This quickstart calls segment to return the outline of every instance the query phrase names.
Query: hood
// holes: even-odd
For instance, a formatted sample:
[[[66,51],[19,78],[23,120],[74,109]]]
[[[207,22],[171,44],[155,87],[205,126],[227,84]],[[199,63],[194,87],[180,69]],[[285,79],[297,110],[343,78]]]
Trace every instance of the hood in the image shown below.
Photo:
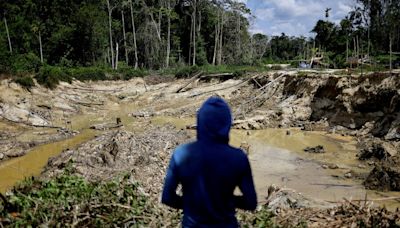
[[[228,105],[222,98],[216,97],[210,97],[202,106],[198,112],[197,117],[197,139],[201,141],[211,141],[223,143],[229,143],[229,133],[231,126],[232,122],[232,118],[230,109]]]

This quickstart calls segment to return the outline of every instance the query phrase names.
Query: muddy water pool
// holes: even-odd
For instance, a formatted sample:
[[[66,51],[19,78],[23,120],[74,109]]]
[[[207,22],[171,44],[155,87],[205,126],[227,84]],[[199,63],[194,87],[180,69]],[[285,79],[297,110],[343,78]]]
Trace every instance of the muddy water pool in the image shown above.
[[[231,130],[231,142],[234,146],[238,146],[243,142],[250,144],[250,151],[249,158],[252,166],[254,178],[260,202],[265,200],[268,187],[272,184],[283,187],[291,188],[313,198],[330,201],[340,201],[345,197],[355,199],[364,199],[366,194],[370,198],[379,198],[391,196],[400,196],[400,194],[393,192],[383,193],[371,191],[366,191],[362,185],[361,180],[344,178],[344,174],[351,170],[361,173],[367,173],[370,168],[359,168],[367,166],[356,159],[357,148],[355,139],[338,135],[333,135],[322,132],[307,132],[296,129],[268,129],[255,131]],[[156,125],[172,124],[181,129],[196,122],[194,118],[156,117],[140,120],[136,120],[127,115],[136,108],[135,104],[121,105],[114,103],[108,105],[108,109],[95,113],[82,115],[74,117],[71,122],[72,129],[81,131],[78,135],[69,139],[36,147],[25,156],[0,163],[0,192],[4,192],[16,183],[26,177],[39,175],[49,158],[60,153],[65,149],[75,147],[101,133],[87,129],[92,124],[114,121],[116,117],[120,117],[127,131],[144,131],[140,126],[144,123]],[[320,154],[310,154],[303,151],[304,147],[314,147],[318,145],[324,146],[326,153]],[[394,208],[400,205],[398,201],[384,201],[389,208]],[[322,164],[336,164],[338,169],[323,169]],[[26,132],[24,137],[28,140],[33,133]],[[196,131],[190,131],[194,138]]]

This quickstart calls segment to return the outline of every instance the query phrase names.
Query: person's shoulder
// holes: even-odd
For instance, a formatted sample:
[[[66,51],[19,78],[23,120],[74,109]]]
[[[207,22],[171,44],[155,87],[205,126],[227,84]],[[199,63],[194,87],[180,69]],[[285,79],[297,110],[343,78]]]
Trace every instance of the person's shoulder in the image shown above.
[[[189,154],[189,149],[193,144],[193,142],[191,143],[182,144],[176,147],[174,151],[172,156],[176,163],[181,163],[181,161],[185,160],[185,159]]]
[[[246,154],[242,149],[234,147],[230,145],[229,146],[230,153],[234,153],[235,157],[237,157],[239,159],[244,159],[244,160],[248,159]]]

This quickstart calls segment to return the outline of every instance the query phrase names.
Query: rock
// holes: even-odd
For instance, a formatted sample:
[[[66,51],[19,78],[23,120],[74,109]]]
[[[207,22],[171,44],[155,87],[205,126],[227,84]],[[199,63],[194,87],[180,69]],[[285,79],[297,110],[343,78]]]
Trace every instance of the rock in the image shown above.
[[[26,151],[22,149],[15,149],[17,150],[12,150],[5,152],[5,154],[6,156],[11,158],[20,157],[26,154]]]
[[[248,155],[249,155],[250,151],[250,145],[246,142],[245,141],[241,143],[240,148],[241,149]]]
[[[338,169],[339,168],[337,164],[330,164],[329,167],[331,169]]]
[[[291,209],[310,208],[330,208],[334,205],[323,201],[321,201],[309,198],[301,194],[294,191],[295,190],[285,188],[281,188],[274,186],[268,188],[267,206],[273,213],[277,214],[283,210]]]
[[[3,160],[5,156],[3,153],[0,153],[0,160]]]
[[[375,164],[375,162],[373,161],[369,161],[367,162],[369,166],[370,165],[371,166]]]
[[[392,143],[388,142],[384,142],[381,140],[372,140],[370,141],[364,142],[363,148],[358,155],[358,156],[360,160],[366,160],[374,158],[379,160],[383,160],[389,158],[387,157],[392,157],[396,155],[397,154],[397,150],[395,146]]]
[[[329,167],[329,166],[325,164],[321,166],[323,169],[328,169]]]
[[[306,152],[311,153],[325,153],[324,147],[320,145],[319,145],[315,147],[307,147],[303,150]]]
[[[382,143],[382,147],[385,151],[385,152],[391,156],[395,156],[397,153],[398,152],[395,147],[391,144],[387,142],[383,142],[385,143]]]
[[[111,123],[101,123],[103,124],[98,124],[90,126],[90,129],[99,130],[105,130],[118,128],[122,126],[121,124]]]
[[[346,178],[352,178],[352,176],[353,176],[351,172],[349,172],[344,175]]]
[[[357,167],[361,169],[365,169],[367,167],[365,165],[359,164]]]
[[[372,190],[391,191],[400,191],[400,158],[396,156],[388,159],[388,161],[376,164],[374,168],[370,173],[367,178],[364,182],[365,187]]]

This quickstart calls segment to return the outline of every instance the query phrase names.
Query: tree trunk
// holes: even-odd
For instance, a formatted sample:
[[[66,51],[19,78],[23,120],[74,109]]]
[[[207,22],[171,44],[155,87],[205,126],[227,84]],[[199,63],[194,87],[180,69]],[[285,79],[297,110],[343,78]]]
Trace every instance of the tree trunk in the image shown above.
[[[169,0],[167,0],[167,12],[168,10],[167,19],[167,27],[168,25],[167,32],[167,45],[166,62],[166,68],[169,68],[170,54],[171,43],[170,39],[171,35],[171,25],[170,4]]]
[[[139,68],[138,67],[138,59],[137,46],[136,35],[135,26],[133,10],[133,5],[132,0],[131,1],[130,8],[131,12],[132,26],[133,37],[134,47],[135,64],[135,69]]]
[[[238,62],[240,59],[240,53],[242,52],[241,49],[241,39],[240,35],[241,27],[241,21],[240,14],[241,13],[237,12],[237,29],[236,34],[237,46],[236,57],[237,57],[236,61]]]
[[[218,16],[217,21],[218,21],[216,25],[215,26],[215,36],[214,49],[213,58],[212,65],[215,65],[216,63],[217,52],[218,48],[219,32],[219,18]]]
[[[124,16],[124,12],[123,10],[121,11],[122,19],[123,35],[124,44],[125,56],[125,61],[127,65],[129,65],[128,58],[128,53],[126,39],[125,24]]]
[[[346,39],[346,62],[350,61],[349,60],[349,41],[347,37]]]
[[[192,52],[192,48],[193,32],[193,20],[192,15],[190,15],[191,19],[190,35],[189,49],[188,58],[188,65],[190,65],[192,60],[191,56]]]
[[[197,0],[194,0],[194,4],[193,8],[194,6],[193,19],[193,64],[191,65],[195,66],[196,64],[196,33],[197,35],[196,26],[197,10]]]
[[[224,13],[221,9],[221,15],[220,32],[219,47],[218,64],[216,65],[221,65],[222,63],[223,47],[223,31],[224,17]]]
[[[390,67],[390,71],[391,73],[393,68],[392,63],[392,36],[390,33],[389,38],[389,53]]]
[[[158,40],[161,41],[161,28],[159,24],[160,23],[162,22],[157,23],[154,19],[153,13],[151,13],[145,1],[143,0],[142,0],[143,6],[147,9],[145,10],[149,11],[149,15],[155,28],[157,35]],[[159,20],[161,20],[161,14],[159,14]]]
[[[42,46],[41,33],[40,28],[39,30],[38,38],[39,40],[40,54],[41,63],[43,63],[43,50]]]
[[[12,46],[10,37],[7,23],[5,15],[4,16],[4,20],[7,36],[8,40],[9,48],[10,53],[12,53]]]
[[[111,9],[109,0],[107,0],[107,5],[109,21],[109,39],[110,43],[111,57],[111,65],[113,70],[115,68],[114,59],[114,51],[113,47],[112,30],[112,7]]]
[[[115,70],[119,69],[118,68],[118,60],[119,52],[118,41],[116,44],[116,54],[115,59],[116,57],[115,64]]]

